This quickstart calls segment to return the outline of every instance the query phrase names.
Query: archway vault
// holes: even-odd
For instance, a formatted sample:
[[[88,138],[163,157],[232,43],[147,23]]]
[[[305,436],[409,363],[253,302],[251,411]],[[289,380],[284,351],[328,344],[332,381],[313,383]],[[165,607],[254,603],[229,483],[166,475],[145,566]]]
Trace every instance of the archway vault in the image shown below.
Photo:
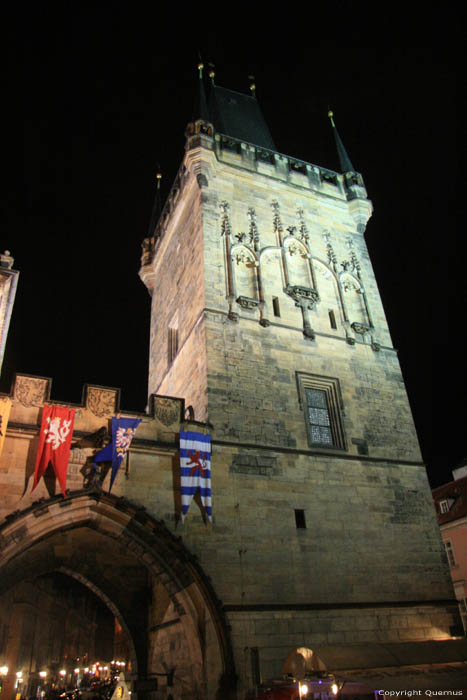
[[[192,655],[198,658],[200,667],[213,661],[205,658],[206,652],[199,634],[199,620],[208,618],[215,632],[217,665],[220,673],[234,676],[234,665],[228,630],[221,604],[197,560],[187,549],[180,538],[173,535],[163,522],[154,518],[144,509],[124,499],[99,491],[75,491],[65,497],[58,496],[36,502],[26,509],[10,514],[0,526],[0,595],[8,591],[21,579],[29,579],[48,572],[61,571],[78,579],[103,599],[129,634],[135,656],[134,665],[140,678],[151,672],[148,662],[149,639],[141,639],[150,627],[147,617],[154,585],[162,586],[187,637]]]

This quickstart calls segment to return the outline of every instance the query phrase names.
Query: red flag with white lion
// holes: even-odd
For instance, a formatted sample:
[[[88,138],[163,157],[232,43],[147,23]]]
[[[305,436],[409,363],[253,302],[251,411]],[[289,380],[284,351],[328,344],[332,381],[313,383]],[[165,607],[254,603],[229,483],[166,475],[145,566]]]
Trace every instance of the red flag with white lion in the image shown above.
[[[65,494],[67,471],[75,414],[75,410],[62,406],[55,406],[44,405],[39,440],[39,444],[35,468],[33,491],[49,465],[50,462],[54,470],[64,496]]]

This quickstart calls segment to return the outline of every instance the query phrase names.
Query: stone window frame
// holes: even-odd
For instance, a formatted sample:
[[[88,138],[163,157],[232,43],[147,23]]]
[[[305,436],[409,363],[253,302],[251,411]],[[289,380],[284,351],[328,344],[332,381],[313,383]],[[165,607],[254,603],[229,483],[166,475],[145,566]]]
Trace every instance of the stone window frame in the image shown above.
[[[305,420],[308,442],[309,447],[329,451],[333,451],[337,450],[342,451],[347,450],[347,446],[344,429],[343,418],[343,405],[342,396],[339,379],[334,377],[329,377],[298,371],[296,371],[296,376],[300,408],[305,414]],[[316,389],[325,392],[327,406],[333,444],[331,445],[314,442],[311,433],[311,425],[307,413],[306,389]]]

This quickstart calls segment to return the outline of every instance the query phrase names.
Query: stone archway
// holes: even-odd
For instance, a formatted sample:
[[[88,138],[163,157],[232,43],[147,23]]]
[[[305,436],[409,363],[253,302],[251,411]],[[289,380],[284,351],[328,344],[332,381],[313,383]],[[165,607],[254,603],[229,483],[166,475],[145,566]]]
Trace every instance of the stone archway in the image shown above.
[[[79,491],[72,493],[64,499],[60,496],[37,502],[23,511],[18,511],[7,518],[0,528],[0,596],[13,588],[19,580],[30,580],[39,575],[58,571],[73,577],[88,587],[106,603],[127,633],[134,677],[139,679],[156,678],[163,687],[171,676],[175,684],[183,681],[185,698],[216,698],[221,677],[224,697],[235,697],[234,690],[226,692],[226,680],[235,677],[232,651],[222,608],[209,581],[196,560],[163,523],[128,501],[102,492]],[[165,692],[152,694],[154,698],[165,697]]]

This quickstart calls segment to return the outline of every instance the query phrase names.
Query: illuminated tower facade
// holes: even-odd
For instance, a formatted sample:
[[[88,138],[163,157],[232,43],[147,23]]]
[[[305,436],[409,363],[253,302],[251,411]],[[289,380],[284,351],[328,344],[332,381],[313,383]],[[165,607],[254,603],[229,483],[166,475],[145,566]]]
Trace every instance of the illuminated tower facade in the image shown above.
[[[19,272],[13,269],[14,260],[9,251],[5,251],[0,256],[0,372],[2,366],[6,341],[18,282]]]
[[[198,507],[193,505],[183,529],[183,540],[209,574],[229,619],[242,693],[250,692],[261,679],[280,677],[285,659],[297,647],[313,649],[323,645],[446,639],[456,633],[457,611],[410,408],[363,235],[372,210],[361,175],[353,167],[332,122],[343,173],[339,173],[278,153],[254,95],[245,95],[210,84],[209,103],[200,80],[199,118],[187,127],[185,157],[154,233],[144,243],[140,275],[152,295],[149,394],[183,397],[191,419],[210,423],[213,441],[212,474],[214,525],[207,526]]]

